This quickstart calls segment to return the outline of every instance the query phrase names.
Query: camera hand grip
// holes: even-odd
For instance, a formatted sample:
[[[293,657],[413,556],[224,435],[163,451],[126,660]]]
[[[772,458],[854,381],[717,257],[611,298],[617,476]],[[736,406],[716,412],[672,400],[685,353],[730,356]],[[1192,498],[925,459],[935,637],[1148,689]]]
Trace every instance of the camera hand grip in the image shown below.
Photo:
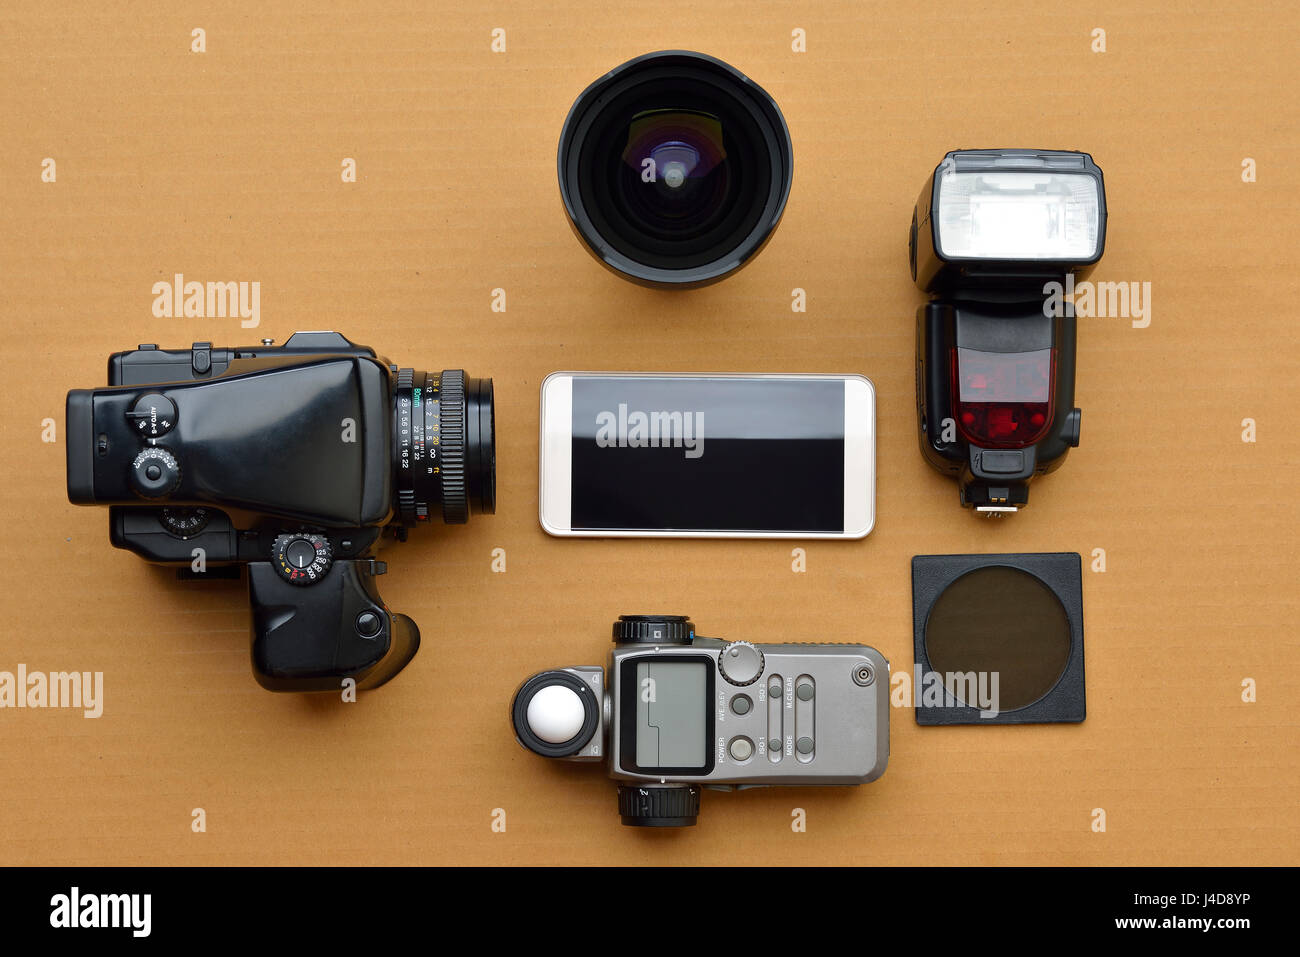
[[[408,616],[391,613],[380,598],[373,578],[384,566],[371,560],[338,560],[320,580],[306,587],[284,581],[269,561],[249,564],[249,593],[252,610],[252,661],[256,678],[263,687],[276,691],[339,691],[345,678],[354,679],[359,690],[381,686],[399,672],[414,656],[419,646],[419,630]]]

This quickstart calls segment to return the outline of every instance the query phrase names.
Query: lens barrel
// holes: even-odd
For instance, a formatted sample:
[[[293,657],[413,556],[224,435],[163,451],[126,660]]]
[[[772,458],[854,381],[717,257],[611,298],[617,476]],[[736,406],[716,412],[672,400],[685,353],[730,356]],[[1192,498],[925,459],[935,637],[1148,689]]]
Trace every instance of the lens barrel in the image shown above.
[[[593,83],[574,102],[561,133],[558,154],[559,188],[572,226],[592,254],[613,271],[640,284],[663,288],[691,288],[718,281],[741,267],[766,244],[784,212],[792,180],[793,154],[788,128],[774,100],[755,83],[719,59],[686,51],[665,51],[634,58]]]
[[[394,400],[394,466],[397,518],[404,526],[428,522],[435,509],[445,524],[467,523],[471,512],[492,513],[495,508],[495,460],[493,380],[473,378],[460,369],[434,373],[403,368],[396,373]]]

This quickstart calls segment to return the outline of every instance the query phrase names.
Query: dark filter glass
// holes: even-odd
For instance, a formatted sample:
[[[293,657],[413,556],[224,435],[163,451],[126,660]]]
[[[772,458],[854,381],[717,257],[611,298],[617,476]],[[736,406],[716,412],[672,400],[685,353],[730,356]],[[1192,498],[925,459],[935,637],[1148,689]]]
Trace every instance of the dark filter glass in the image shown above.
[[[1038,701],[1053,688],[1065,670],[1071,647],[1070,625],[1064,606],[1052,590],[1036,576],[1010,566],[989,566],[969,571],[943,590],[930,611],[925,630],[925,648],[930,670],[943,676],[946,689],[958,699],[959,682],[947,676],[970,673],[998,675],[998,711],[1012,711]],[[975,707],[977,702],[961,702]]]

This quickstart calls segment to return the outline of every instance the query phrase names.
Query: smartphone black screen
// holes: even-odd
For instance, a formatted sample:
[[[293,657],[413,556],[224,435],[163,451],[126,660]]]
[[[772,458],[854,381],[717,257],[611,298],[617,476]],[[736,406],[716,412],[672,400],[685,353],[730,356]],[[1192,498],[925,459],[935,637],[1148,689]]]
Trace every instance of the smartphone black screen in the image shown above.
[[[845,387],[841,379],[678,377],[574,377],[572,409],[571,519],[573,530],[587,530],[840,533],[844,531]]]

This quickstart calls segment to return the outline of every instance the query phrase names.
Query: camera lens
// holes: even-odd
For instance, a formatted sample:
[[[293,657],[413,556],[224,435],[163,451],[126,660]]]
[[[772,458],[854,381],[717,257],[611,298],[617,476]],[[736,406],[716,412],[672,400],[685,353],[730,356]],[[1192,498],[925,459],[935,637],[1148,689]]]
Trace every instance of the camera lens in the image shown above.
[[[468,377],[463,370],[445,370],[439,374],[403,368],[397,372],[394,405],[394,471],[397,495],[397,517],[404,526],[428,521],[435,508],[445,524],[466,523],[471,512],[492,513],[495,508],[495,464],[493,380]]]
[[[584,90],[572,107],[561,134],[558,159],[560,190],[571,224],[592,253],[609,268],[643,285],[683,289],[715,282],[741,267],[766,244],[782,215],[790,189],[793,158],[788,129],[777,105],[765,91],[729,65],[699,53],[671,51],[643,55],[622,65]]]

